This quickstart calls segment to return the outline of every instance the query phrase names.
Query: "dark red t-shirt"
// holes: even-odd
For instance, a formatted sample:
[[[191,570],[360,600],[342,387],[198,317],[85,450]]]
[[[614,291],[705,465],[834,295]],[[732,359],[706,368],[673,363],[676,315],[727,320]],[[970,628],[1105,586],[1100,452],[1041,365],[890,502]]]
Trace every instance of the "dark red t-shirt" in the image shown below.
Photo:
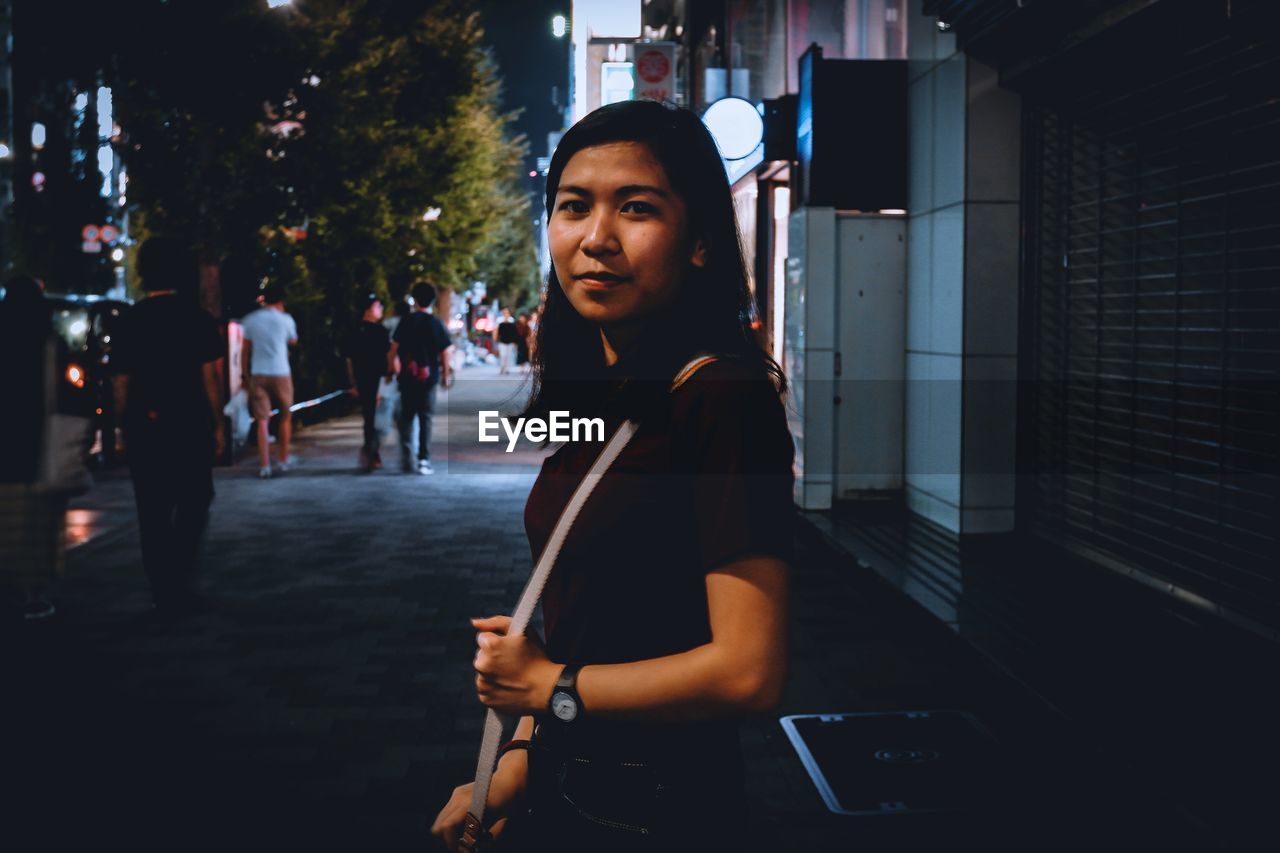
[[[736,559],[752,556],[790,557],[792,538],[793,445],[781,399],[768,377],[731,358],[704,367],[669,397],[669,406],[641,422],[641,428],[593,492],[569,534],[543,595],[543,613],[548,652],[553,660],[583,664],[622,663],[676,654],[711,641],[705,574]],[[525,507],[525,523],[534,559],[540,554],[564,505],[598,454],[602,443],[567,443],[546,460]],[[586,739],[608,746],[625,737],[633,745],[655,742],[683,748],[702,740],[712,749],[725,747],[725,723],[678,726],[602,723],[589,719],[590,706],[579,730]],[[617,428],[621,416],[606,412],[606,439]]]

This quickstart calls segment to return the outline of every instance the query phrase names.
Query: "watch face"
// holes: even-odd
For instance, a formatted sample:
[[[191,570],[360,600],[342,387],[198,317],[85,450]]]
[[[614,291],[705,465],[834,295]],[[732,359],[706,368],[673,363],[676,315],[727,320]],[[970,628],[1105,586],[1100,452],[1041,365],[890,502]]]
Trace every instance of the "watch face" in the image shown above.
[[[551,709],[554,715],[560,720],[564,722],[570,722],[575,719],[578,713],[578,707],[577,703],[573,697],[566,693],[560,692],[556,692],[551,699]]]

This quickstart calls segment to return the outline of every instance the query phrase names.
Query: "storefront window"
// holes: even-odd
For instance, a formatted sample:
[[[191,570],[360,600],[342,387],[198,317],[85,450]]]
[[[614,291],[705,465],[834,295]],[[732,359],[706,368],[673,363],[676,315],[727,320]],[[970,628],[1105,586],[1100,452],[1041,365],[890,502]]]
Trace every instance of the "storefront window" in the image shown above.
[[[906,57],[906,0],[729,0],[726,11],[726,41],[729,47],[726,65],[745,74],[730,75],[726,82],[733,86],[731,94],[756,101],[798,91],[798,60],[812,43],[820,44],[827,59],[901,59]]]

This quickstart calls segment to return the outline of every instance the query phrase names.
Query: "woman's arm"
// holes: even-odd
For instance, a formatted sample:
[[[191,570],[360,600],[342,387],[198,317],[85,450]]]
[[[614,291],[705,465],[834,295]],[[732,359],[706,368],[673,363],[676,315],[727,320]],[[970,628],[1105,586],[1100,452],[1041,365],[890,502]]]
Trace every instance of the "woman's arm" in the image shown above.
[[[779,703],[786,675],[787,647],[787,565],[773,557],[749,557],[720,566],[708,574],[706,580],[712,641],[684,653],[632,663],[584,666],[578,675],[577,688],[586,714],[604,719],[643,719],[647,721],[688,721],[767,711]],[[544,713],[563,664],[550,661],[537,643],[524,637],[505,637],[508,617],[493,617],[472,622],[480,630],[476,660],[477,690],[482,703],[508,714]]]

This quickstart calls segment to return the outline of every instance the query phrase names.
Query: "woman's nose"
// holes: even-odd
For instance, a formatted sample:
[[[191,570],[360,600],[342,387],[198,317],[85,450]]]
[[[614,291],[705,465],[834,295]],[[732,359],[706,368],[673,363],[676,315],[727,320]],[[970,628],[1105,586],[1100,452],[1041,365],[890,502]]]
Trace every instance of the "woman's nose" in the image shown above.
[[[589,220],[587,231],[581,246],[583,252],[590,256],[606,255],[615,253],[621,249],[618,241],[612,217],[602,212],[594,216]]]

